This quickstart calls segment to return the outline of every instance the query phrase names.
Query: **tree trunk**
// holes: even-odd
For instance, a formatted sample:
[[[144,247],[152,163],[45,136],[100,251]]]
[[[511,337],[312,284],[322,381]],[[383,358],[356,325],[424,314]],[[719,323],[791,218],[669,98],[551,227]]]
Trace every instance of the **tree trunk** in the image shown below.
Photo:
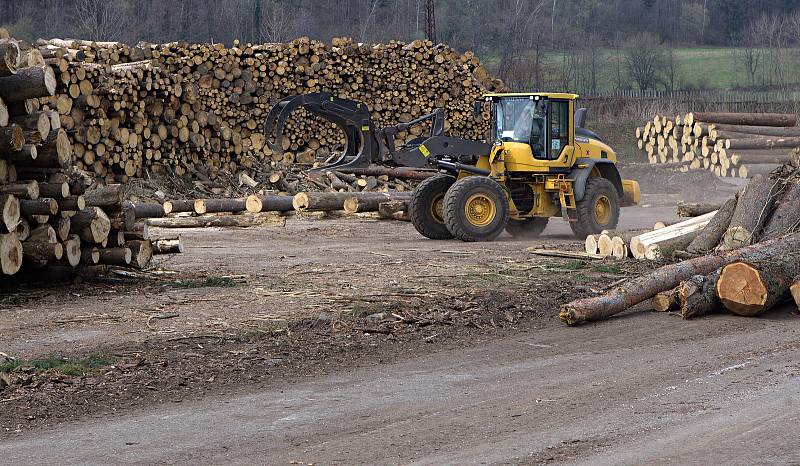
[[[80,262],[81,258],[81,242],[80,238],[76,235],[70,235],[67,240],[63,243],[64,251],[64,260],[72,267],[77,267]]]
[[[658,293],[674,288],[681,282],[696,275],[706,275],[729,263],[756,255],[762,256],[766,254],[780,254],[800,248],[800,234],[794,234],[721,254],[712,254],[662,267],[654,272],[636,278],[599,296],[570,302],[561,307],[560,319],[570,325],[608,318],[649,299]]]
[[[776,148],[776,150],[760,151],[743,151],[745,150],[725,151],[730,154],[729,161],[734,166],[738,166],[741,164],[781,164],[789,162],[791,158],[791,156],[788,149],[781,150]]]
[[[25,168],[49,168],[64,169],[69,168],[72,164],[72,146],[67,133],[62,129],[51,132],[47,139],[37,148],[37,155],[36,159],[23,163],[19,162],[19,166]]]
[[[717,124],[715,128],[719,131],[723,131],[758,135],[773,136],[796,137],[800,137],[800,128],[792,127],[777,127],[757,126],[737,125]]]
[[[245,199],[198,199],[194,201],[194,211],[198,214],[231,212],[232,213],[239,213],[247,210]]]
[[[61,199],[66,198],[70,196],[70,191],[68,183],[39,183],[39,194],[41,197]]]
[[[6,102],[18,102],[29,99],[52,96],[55,94],[57,84],[55,74],[49,66],[42,67],[31,67],[19,69],[15,75],[0,77],[0,97]]]
[[[773,201],[778,189],[778,183],[762,175],[752,178],[744,190],[739,196],[736,208],[733,214],[729,225],[720,243],[720,250],[730,250],[753,243],[757,237],[772,208]]]
[[[251,213],[270,212],[285,212],[294,211],[293,203],[293,196],[286,196],[268,195],[266,196],[253,194],[246,199],[246,205],[247,211]]]
[[[53,228],[56,232],[58,239],[62,241],[66,241],[70,235],[71,217],[66,217],[59,216],[51,218],[49,223]]]
[[[781,127],[792,127],[796,126],[797,120],[797,116],[793,114],[753,113],[719,113],[701,112],[699,113],[692,113],[690,121],[734,125],[764,126]]]
[[[100,259],[100,249],[94,246],[87,245],[82,247],[81,252],[81,258],[80,263],[88,265],[95,265],[99,263]]]
[[[60,199],[57,200],[59,205],[59,211],[78,211],[82,210],[86,208],[85,198],[81,195],[78,196],[72,196]]]
[[[45,223],[31,228],[29,235],[26,241],[55,243],[59,241],[56,233],[52,226]]]
[[[175,213],[192,212],[194,211],[194,200],[174,200],[164,202],[163,206],[165,214],[167,215]]]
[[[16,116],[11,118],[11,121],[21,127],[25,131],[36,133],[35,137],[39,139],[39,141],[35,141],[30,138],[26,138],[27,142],[31,144],[41,143],[41,141],[47,138],[51,130],[51,121],[48,113],[39,111],[31,114]]]
[[[411,196],[411,192],[395,192],[391,193],[353,193],[354,195],[344,200],[343,205],[344,210],[348,213],[377,212],[380,204],[383,203],[395,201],[409,200]]]
[[[672,289],[657,294],[652,298],[651,303],[654,310],[658,312],[667,312],[676,309],[678,306],[678,289]]]
[[[745,316],[755,316],[767,311],[788,298],[789,288],[796,276],[800,275],[800,260],[794,250],[789,250],[760,261],[739,261],[726,265],[723,269],[716,286],[717,295],[725,308],[738,315]]]
[[[378,209],[379,216],[384,219],[407,221],[411,221],[408,213],[409,207],[409,200],[398,200],[400,201],[383,202],[379,204]]]
[[[167,218],[154,218],[146,220],[147,224],[153,227],[162,228],[193,228],[216,227],[248,227],[268,225],[273,226],[285,226],[285,218],[270,214],[243,214],[245,215],[225,216],[181,217]]]
[[[18,70],[19,61],[21,53],[18,43],[12,40],[7,40],[7,39],[0,42],[0,77],[10,76],[16,74]]]
[[[707,275],[696,275],[681,283],[677,288],[679,305],[681,312],[681,316],[685,319],[689,319],[709,314],[716,311],[721,305],[716,293],[716,284],[720,276],[721,268]]]
[[[123,247],[119,247],[115,248],[111,248],[99,249],[99,264],[121,266],[125,267],[131,264],[132,256],[131,248]]]
[[[701,216],[720,209],[720,205],[716,204],[710,204],[690,203],[678,202],[677,215],[684,218],[689,218]]]
[[[773,239],[783,235],[797,230],[800,225],[800,182],[793,180],[786,187],[786,191],[780,198],[764,228],[760,239]]]
[[[687,247],[686,251],[692,254],[697,254],[709,252],[716,247],[727,230],[736,207],[737,201],[736,196],[726,201],[709,223]]]

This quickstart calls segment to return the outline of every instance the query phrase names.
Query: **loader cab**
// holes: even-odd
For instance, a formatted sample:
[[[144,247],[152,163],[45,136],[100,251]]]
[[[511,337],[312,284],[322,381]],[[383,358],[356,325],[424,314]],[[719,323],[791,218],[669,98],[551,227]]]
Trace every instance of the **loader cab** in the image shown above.
[[[491,139],[496,143],[512,149],[513,161],[529,166],[535,165],[552,167],[569,166],[571,152],[570,148],[574,146],[573,113],[575,94],[536,94],[489,94],[484,98],[492,107]]]

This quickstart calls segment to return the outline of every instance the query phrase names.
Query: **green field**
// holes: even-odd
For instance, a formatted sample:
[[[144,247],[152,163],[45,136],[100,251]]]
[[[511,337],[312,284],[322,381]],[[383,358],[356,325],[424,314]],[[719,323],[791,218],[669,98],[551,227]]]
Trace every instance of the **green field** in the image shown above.
[[[744,62],[742,49],[726,47],[673,48],[676,80],[675,90],[693,90],[697,89],[712,90],[753,89],[763,87],[774,89],[780,86],[780,81],[773,76],[774,62],[770,57],[767,50],[760,50],[760,59],[754,87],[750,81]],[[619,90],[617,72],[619,68],[622,73],[622,89],[637,89],[636,85],[627,77],[623,59],[612,49],[601,49],[597,60],[598,92]],[[781,50],[784,67],[785,85],[795,88],[800,84],[800,48]],[[546,80],[551,83],[543,83],[543,87],[552,87],[557,83],[563,82],[559,75],[565,67],[565,53],[547,53],[543,58]],[[572,89],[586,94],[587,89],[581,89],[580,80],[573,69]],[[498,59],[494,57],[485,58],[487,64],[493,71],[497,69]],[[582,72],[587,68],[579,65],[575,68]],[[662,85],[659,90],[664,90]]]

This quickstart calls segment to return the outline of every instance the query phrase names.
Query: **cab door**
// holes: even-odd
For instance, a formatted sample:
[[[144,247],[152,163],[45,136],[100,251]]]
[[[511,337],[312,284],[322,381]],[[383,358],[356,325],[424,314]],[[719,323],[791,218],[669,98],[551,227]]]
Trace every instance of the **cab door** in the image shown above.
[[[547,148],[548,158],[551,167],[567,167],[571,166],[571,155],[573,154],[574,144],[573,124],[572,120],[573,116],[573,101],[564,99],[551,99],[549,103],[548,116],[548,137]]]

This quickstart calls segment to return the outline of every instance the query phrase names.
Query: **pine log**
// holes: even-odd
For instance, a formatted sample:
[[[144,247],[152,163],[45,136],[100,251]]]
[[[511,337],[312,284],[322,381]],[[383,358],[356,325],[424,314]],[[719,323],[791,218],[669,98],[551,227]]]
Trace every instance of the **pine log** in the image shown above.
[[[597,254],[599,249],[599,241],[600,235],[588,235],[585,240],[584,244],[585,248],[585,252],[588,254]]]
[[[81,242],[80,238],[76,235],[69,235],[68,239],[63,243],[64,255],[64,260],[72,267],[76,267],[79,265],[81,258]]]
[[[792,149],[800,146],[800,137],[793,138],[763,138],[741,139],[726,139],[724,145],[725,149],[731,150],[735,149],[740,150],[750,150],[757,149],[761,150],[782,149]]]
[[[691,114],[692,121],[720,124],[737,125],[762,126],[783,127],[792,127],[796,126],[797,120],[797,116],[793,114],[755,113],[724,113],[696,112]]]
[[[782,167],[783,164],[742,164],[738,169],[738,174],[740,178],[752,178],[760,175],[765,176],[769,175],[776,170]]]
[[[154,254],[167,254],[184,253],[184,245],[181,239],[179,238],[177,239],[160,239],[152,241],[153,251]]]
[[[364,168],[351,168],[347,169],[337,168],[337,172],[354,175],[373,176],[387,176],[390,178],[395,178],[417,180],[421,181],[436,175],[439,173],[435,171],[416,170],[409,168],[392,168],[380,166],[371,166]]]
[[[73,196],[67,197],[61,199],[57,199],[60,211],[77,211],[84,210],[86,206],[85,198],[81,195],[77,196]]]
[[[15,75],[0,77],[0,97],[6,102],[18,102],[29,99],[52,96],[55,94],[57,82],[52,68],[48,66],[42,67],[30,67],[19,69]]]
[[[686,251],[692,254],[697,254],[709,252],[716,247],[729,227],[731,219],[736,208],[737,198],[733,197],[724,203],[709,223],[693,240],[686,248]]]
[[[148,204],[142,203],[133,203],[133,207],[134,215],[136,219],[147,218],[160,218],[165,216],[164,209],[162,205],[149,203]]]
[[[725,251],[752,244],[757,237],[772,208],[773,201],[779,187],[777,183],[762,175],[753,177],[738,198],[737,204],[728,227],[719,245],[719,249]]]
[[[86,191],[83,196],[87,206],[92,207],[99,207],[112,210],[119,210],[123,202],[124,190],[124,186],[121,184],[114,184],[103,186],[90,190]]]
[[[19,45],[16,41],[5,39],[0,40],[0,77],[9,76],[16,74],[18,69],[21,53]]]
[[[175,213],[192,212],[194,211],[194,200],[174,200],[164,202],[163,207],[165,214],[167,215]]]
[[[672,289],[656,294],[651,301],[651,305],[656,312],[666,312],[677,309],[679,304],[678,299],[678,289]]]
[[[732,150],[726,151],[726,155],[730,155],[729,159],[731,164],[735,166],[742,164],[780,164],[790,162],[791,156],[788,149],[777,149],[775,150],[760,151]]]
[[[23,130],[17,124],[12,124],[5,127],[0,127],[0,155],[18,152],[23,148],[25,141]]]
[[[293,203],[293,196],[265,195],[257,195],[256,194],[249,196],[246,200],[246,210],[251,213],[270,212],[288,212],[294,210]]]
[[[800,275],[800,259],[795,251],[783,251],[783,253],[770,257],[766,260],[752,261],[739,261],[726,265],[723,269],[716,286],[717,295],[725,308],[738,315],[745,316],[755,316],[767,311],[789,298],[789,289],[795,277]]]
[[[38,158],[38,150],[36,146],[31,144],[24,144],[21,150],[17,152],[13,152],[9,153],[5,156],[5,160],[9,162],[21,164],[31,163]]]
[[[380,218],[385,219],[406,221],[410,221],[409,210],[409,200],[401,200],[397,201],[385,202],[379,204],[378,211]]]
[[[2,185],[0,185],[0,193],[13,195],[20,199],[36,200],[39,196],[38,182],[34,181],[29,181],[27,182],[20,182]]]
[[[7,126],[10,120],[10,115],[9,110],[5,102],[0,97],[0,127],[4,127]]]
[[[681,316],[685,319],[689,319],[712,313],[719,309],[721,305],[716,293],[716,284],[721,272],[721,268],[707,275],[697,275],[685,281],[681,282],[677,289],[679,306],[681,311]]]
[[[18,162],[19,166],[32,169],[34,168],[53,169],[64,169],[70,167],[72,163],[72,145],[67,134],[63,129],[59,129],[50,133],[48,137],[37,149],[37,155],[36,159],[24,162]]]
[[[64,217],[58,216],[50,219],[49,223],[52,228],[56,231],[57,236],[60,241],[66,241],[70,235],[71,217]]]
[[[679,202],[677,208],[677,214],[679,217],[688,218],[696,217],[707,214],[711,212],[717,211],[722,207],[717,204],[709,204],[691,203]]]
[[[107,248],[99,249],[99,259],[98,264],[120,266],[126,266],[130,265],[133,257],[131,249],[124,247],[117,247],[115,248]]]
[[[109,214],[109,218],[112,229],[122,231],[129,231],[133,229],[136,223],[135,210],[129,201],[125,201],[121,210],[116,211]]]
[[[39,141],[35,142],[29,138],[26,138],[29,144],[35,144],[47,138],[51,130],[51,121],[48,113],[40,111],[30,114],[15,116],[11,118],[11,122],[21,127],[25,131],[36,133],[36,138],[39,138]]]
[[[63,256],[63,247],[61,243],[56,243],[33,241],[27,241],[22,243],[23,249],[23,256],[25,260],[45,264],[60,260]]]
[[[800,226],[800,181],[796,180],[790,180],[785,187],[785,192],[781,194],[774,209],[761,234],[760,239],[773,239],[788,233],[796,231]]]
[[[91,206],[76,213],[71,219],[71,233],[77,234],[83,241],[90,243],[99,244],[104,242],[107,238],[111,229],[111,222],[109,218],[102,209],[98,207]]]
[[[653,272],[631,280],[599,296],[574,301],[561,306],[560,319],[570,325],[609,318],[653,297],[658,293],[674,288],[681,282],[696,275],[706,275],[734,261],[743,260],[755,255],[780,254],[800,248],[800,234],[794,234],[764,242],[723,253],[706,255],[693,259],[662,267]]]
[[[394,192],[392,193],[354,193],[343,202],[343,209],[348,213],[373,212],[377,212],[378,208],[381,203],[405,200],[409,200],[411,196],[411,192]]]
[[[800,128],[794,127],[777,127],[759,126],[737,125],[717,124],[715,126],[718,131],[723,131],[741,133],[760,135],[773,136],[800,137]]]
[[[2,194],[0,197],[0,207],[2,210],[2,216],[0,226],[0,233],[8,233],[13,232],[19,223],[21,214],[19,201],[13,194]]]
[[[221,213],[225,212],[236,213],[242,212],[247,210],[246,201],[245,199],[198,199],[194,201],[194,212],[200,215],[208,213]]]
[[[286,219],[284,217],[269,213],[265,214],[244,214],[229,216],[176,217],[169,218],[157,218],[147,219],[146,221],[149,226],[160,228],[193,228],[216,227],[240,227],[244,228],[258,226],[284,226]]]
[[[65,183],[39,183],[39,195],[43,197],[60,199],[65,198],[70,196],[70,189],[68,183],[64,182]]]
[[[26,241],[55,243],[58,242],[57,234],[53,228],[53,227],[46,223],[44,223],[31,228],[29,235]]]
[[[146,240],[140,241],[131,241],[125,242],[124,246],[130,250],[132,254],[130,265],[140,269],[145,268],[151,261],[153,253],[153,249],[150,241]]]
[[[88,265],[94,265],[99,263],[100,259],[100,249],[94,246],[86,245],[81,247],[81,258],[80,263]]]
[[[28,200],[24,199],[19,201],[21,214],[29,217],[35,215],[55,215],[58,211],[58,204],[56,200],[51,198],[43,198],[41,197],[35,200]]]
[[[16,234],[10,234],[0,235],[0,269],[4,275],[13,275],[20,271],[23,263],[23,247]]]

